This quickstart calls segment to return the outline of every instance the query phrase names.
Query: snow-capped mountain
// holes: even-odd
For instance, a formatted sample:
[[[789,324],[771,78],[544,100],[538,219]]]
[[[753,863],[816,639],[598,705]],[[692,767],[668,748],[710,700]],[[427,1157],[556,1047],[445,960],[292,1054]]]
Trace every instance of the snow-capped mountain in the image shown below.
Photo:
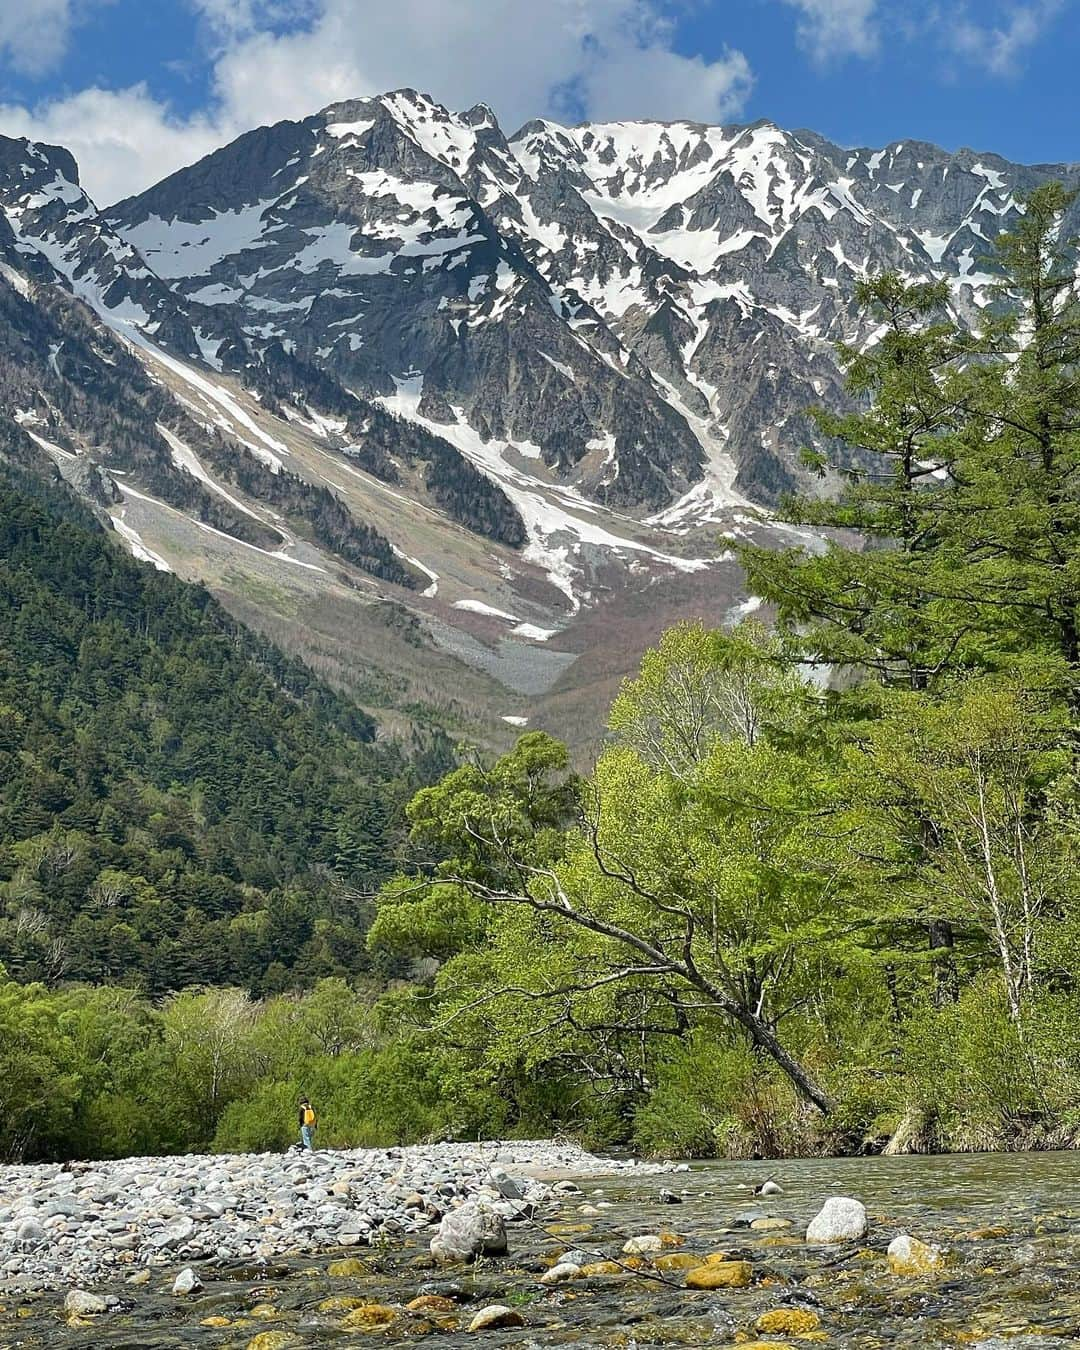
[[[859,279],[884,268],[948,281],[956,311],[971,322],[992,299],[991,240],[1016,217],[1018,194],[1050,176],[1080,183],[1076,166],[1015,166],[995,156],[904,142],[880,150],[842,149],[809,132],[685,123],[529,124],[508,138],[485,105],[458,114],[406,89],[253,131],[136,197],[99,212],[66,150],[0,137],[0,454],[68,477],[110,514],[133,550],[209,583],[233,608],[366,693],[402,707],[462,696],[473,712],[509,702],[514,726],[527,714],[587,740],[594,711],[665,623],[685,612],[720,620],[745,610],[737,570],[720,535],[784,537],[762,511],[800,478],[799,451],[815,434],[808,409],[845,402],[832,343],[869,339],[852,299]],[[379,671],[377,695],[354,671],[365,662]]]
[[[406,386],[420,415],[441,423],[465,422],[483,437],[535,448],[550,471],[598,501],[648,513],[730,500],[729,488],[766,501],[792,482],[799,451],[811,434],[806,407],[841,399],[830,343],[857,335],[850,299],[860,276],[888,267],[950,279],[959,311],[973,315],[986,300],[985,251],[1016,210],[1016,193],[1056,170],[1022,168],[993,157],[904,142],[878,151],[841,149],[810,133],[789,133],[769,124],[739,127],[636,123],[568,127],[534,121],[508,140],[484,105],[458,115],[408,90],[333,106],[306,120],[256,131],[108,213],[113,227],[189,300],[230,310],[250,337],[280,341],[354,390],[385,399]],[[690,522],[704,512],[680,508],[673,518]]]

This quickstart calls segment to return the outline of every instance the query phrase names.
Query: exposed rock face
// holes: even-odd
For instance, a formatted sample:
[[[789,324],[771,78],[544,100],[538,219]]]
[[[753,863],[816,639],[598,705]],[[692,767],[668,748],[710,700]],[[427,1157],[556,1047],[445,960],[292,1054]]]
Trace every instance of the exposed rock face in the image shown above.
[[[863,338],[852,304],[855,285],[867,272],[889,269],[949,279],[957,311],[973,319],[989,299],[984,257],[996,232],[1016,217],[1016,194],[1052,174],[1074,181],[1074,168],[1015,166],[997,157],[903,141],[880,151],[843,149],[810,132],[786,132],[770,123],[717,127],[688,123],[528,124],[509,139],[483,105],[458,114],[409,89],[336,104],[309,118],[258,130],[108,212],[108,223],[189,301],[226,311],[250,339],[280,342],[354,391],[413,400],[412,411],[440,423],[465,420],[484,437],[536,445],[547,467],[600,501],[659,511],[712,471],[719,455],[745,495],[767,500],[798,478],[797,451],[815,433],[805,413],[812,404],[843,402],[831,342]]]
[[[786,133],[772,124],[614,123],[568,127],[532,121],[509,139],[484,105],[456,114],[410,89],[336,104],[305,119],[258,129],[103,214],[80,187],[75,162],[64,149],[0,137],[0,264],[37,281],[58,281],[132,339],[240,376],[265,400],[317,418],[337,449],[388,482],[420,463],[435,501],[492,537],[517,546],[525,535],[503,503],[474,501],[492,490],[489,474],[471,478],[456,442],[463,427],[482,443],[509,443],[556,478],[615,508],[658,513],[686,526],[707,518],[726,492],[768,502],[799,479],[799,449],[816,435],[808,409],[845,402],[831,343],[870,337],[853,309],[854,286],[866,273],[888,269],[948,280],[957,313],[973,321],[990,299],[986,255],[996,233],[1017,218],[1017,194],[1052,175],[1078,181],[1076,166],[1016,166],[998,157],[904,141],[878,151],[841,149],[811,132]],[[386,411],[412,422],[413,433],[385,420]]]

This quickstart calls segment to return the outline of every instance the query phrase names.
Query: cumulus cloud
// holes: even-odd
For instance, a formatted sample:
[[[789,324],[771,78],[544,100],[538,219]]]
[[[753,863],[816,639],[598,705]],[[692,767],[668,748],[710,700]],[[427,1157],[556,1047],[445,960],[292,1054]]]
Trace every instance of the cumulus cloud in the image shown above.
[[[713,60],[680,54],[673,46],[673,32],[657,0],[503,0],[496,6],[489,0],[329,0],[188,0],[203,24],[212,62],[213,105],[191,119],[177,119],[141,85],[122,91],[89,90],[35,109],[0,108],[6,127],[67,144],[78,157],[88,189],[102,203],[133,192],[254,125],[307,115],[331,102],[409,85],[459,109],[482,100],[492,105],[508,131],[533,116],[729,118],[739,113],[753,81],[744,55],[729,49]]]
[[[84,185],[100,205],[111,203],[202,157],[222,143],[222,130],[215,120],[200,116],[180,121],[171,118],[167,108],[153,98],[144,84],[117,91],[92,88],[35,109],[0,105],[0,125],[7,136],[22,136],[66,147],[76,156]]]
[[[879,49],[880,41],[877,21],[878,0],[784,0],[800,12],[797,34],[800,45],[817,65],[825,65],[851,56],[868,57],[875,55]]]
[[[680,55],[671,47],[672,31],[651,0],[504,0],[496,7],[486,0],[371,0],[360,9],[350,0],[324,0],[312,25],[283,34],[266,27],[228,48],[218,62],[216,77],[221,105],[238,121],[254,123],[276,116],[298,116],[340,98],[407,85],[424,90],[450,106],[463,107],[482,100],[492,105],[508,128],[536,115],[556,110],[567,89],[579,92],[581,115],[662,116],[672,111],[672,89],[679,89],[679,115],[718,118],[739,110],[750,87],[750,73],[744,57],[730,51],[714,61]],[[218,0],[198,0],[205,10],[217,8]]]

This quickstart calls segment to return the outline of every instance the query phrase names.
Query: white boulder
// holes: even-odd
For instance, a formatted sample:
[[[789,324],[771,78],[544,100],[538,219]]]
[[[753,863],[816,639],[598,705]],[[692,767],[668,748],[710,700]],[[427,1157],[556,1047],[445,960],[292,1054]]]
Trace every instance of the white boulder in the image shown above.
[[[860,1201],[849,1197],[830,1197],[806,1229],[806,1241],[814,1243],[833,1243],[857,1240],[865,1236],[868,1224],[866,1209]]]

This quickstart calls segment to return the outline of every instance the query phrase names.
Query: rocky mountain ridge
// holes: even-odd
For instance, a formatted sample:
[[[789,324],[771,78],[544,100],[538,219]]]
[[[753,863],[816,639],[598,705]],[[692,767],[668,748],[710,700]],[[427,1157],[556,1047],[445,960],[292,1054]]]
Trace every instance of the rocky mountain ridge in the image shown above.
[[[68,477],[108,515],[133,551],[206,582],[237,612],[349,684],[358,658],[373,655],[385,681],[356,692],[410,711],[464,692],[470,713],[510,702],[507,725],[545,719],[566,735],[593,736],[597,706],[664,623],[685,613],[722,621],[749,607],[723,536],[789,539],[766,513],[780,493],[803,481],[798,452],[816,436],[808,408],[845,402],[832,344],[871,339],[852,302],[859,278],[887,268],[948,282],[955,312],[971,324],[994,298],[990,243],[1016,216],[1020,194],[1049,176],[1080,183],[1076,166],[1017,166],[995,156],[904,142],[881,150],[843,149],[810,132],[687,123],[529,124],[508,138],[484,104],[457,114],[410,90],[336,104],[306,119],[258,129],[133,198],[100,212],[79,184],[76,164],[66,150],[0,137],[0,443],[7,455]]]
[[[107,212],[112,226],[188,299],[232,314],[249,337],[284,343],[356,392],[392,400],[403,385],[422,392],[417,411],[441,424],[464,421],[482,436],[537,449],[544,465],[592,498],[623,509],[664,511],[694,488],[687,505],[730,489],[768,501],[797,478],[798,452],[812,431],[804,416],[807,405],[842,399],[830,346],[837,340],[865,338],[850,302],[859,277],[886,268],[949,279],[958,313],[975,322],[993,281],[984,259],[995,232],[1016,216],[1018,194],[1050,175],[1076,179],[1074,166],[1015,166],[998,157],[904,141],[881,150],[845,150],[809,132],[785,132],[769,123],[711,127],[690,123],[528,124],[508,139],[483,104],[458,115],[409,89],[337,104],[306,120],[258,130]]]

